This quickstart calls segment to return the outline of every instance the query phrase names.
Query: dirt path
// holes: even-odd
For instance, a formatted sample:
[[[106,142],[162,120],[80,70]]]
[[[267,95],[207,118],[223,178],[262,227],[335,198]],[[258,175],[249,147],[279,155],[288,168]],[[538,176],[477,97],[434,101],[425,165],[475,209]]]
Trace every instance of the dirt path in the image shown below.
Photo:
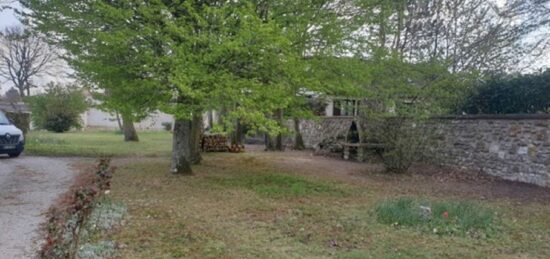
[[[29,258],[33,257],[38,247],[37,241],[40,224],[45,220],[43,213],[50,207],[57,197],[68,189],[75,174],[70,165],[76,159],[32,157],[22,157],[15,159],[0,158],[0,258]]]
[[[536,202],[550,205],[550,189],[529,184],[508,181],[489,176],[479,172],[458,171],[447,168],[442,168],[430,166],[416,166],[411,169],[409,174],[403,175],[390,175],[383,173],[383,165],[375,164],[351,162],[340,159],[315,156],[310,152],[289,151],[285,152],[263,152],[259,147],[251,146],[248,150],[249,154],[258,157],[280,170],[318,177],[330,178],[356,184],[360,184],[366,187],[390,194],[400,193],[404,195],[434,195],[444,197],[453,196],[459,199],[464,198],[482,200],[490,200],[499,199],[511,201],[519,204]]]

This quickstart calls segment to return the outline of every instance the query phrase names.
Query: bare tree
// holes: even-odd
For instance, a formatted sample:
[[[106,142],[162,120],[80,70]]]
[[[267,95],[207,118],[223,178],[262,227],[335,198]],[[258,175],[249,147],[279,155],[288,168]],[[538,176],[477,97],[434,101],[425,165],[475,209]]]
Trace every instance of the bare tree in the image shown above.
[[[18,89],[21,96],[30,95],[30,89],[37,86],[32,83],[33,78],[39,77],[47,74],[48,70],[52,68],[57,58],[56,51],[39,37],[19,27],[7,27],[0,35],[0,77],[12,83]]]
[[[396,0],[392,1],[356,0],[357,7],[354,14],[364,26],[358,35],[364,39],[367,55],[372,55],[373,50],[384,50],[397,54],[405,60],[416,62],[436,59],[448,61],[450,71],[475,70],[486,71],[503,70],[518,67],[518,63],[532,55],[536,55],[547,50],[550,43],[548,35],[550,20],[550,0],[510,0],[501,2],[496,1],[458,0]]]
[[[15,3],[17,1],[15,0],[0,0],[0,11],[4,10],[5,9],[9,9],[11,8],[11,4]]]

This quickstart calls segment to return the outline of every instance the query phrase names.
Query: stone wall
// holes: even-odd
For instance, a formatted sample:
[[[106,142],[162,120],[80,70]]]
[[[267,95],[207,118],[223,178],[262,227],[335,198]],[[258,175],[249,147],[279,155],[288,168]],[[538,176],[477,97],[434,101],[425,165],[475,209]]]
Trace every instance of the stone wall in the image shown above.
[[[485,115],[481,116],[452,116],[435,118],[431,125],[437,127],[436,139],[438,144],[434,148],[437,159],[443,164],[454,166],[464,169],[473,170],[479,170],[505,179],[535,184],[550,187],[550,115]]]
[[[463,169],[480,171],[509,180],[530,183],[550,187],[550,115],[483,115],[481,116],[457,116],[437,117],[430,121],[429,126],[437,128],[435,137],[437,144],[432,147],[434,160],[439,163]],[[354,117],[324,117],[317,120],[308,120],[302,121],[300,127],[306,147],[318,150],[325,143],[344,141]],[[363,136],[368,135],[368,122],[359,122]],[[292,123],[288,127],[293,129]]]
[[[306,148],[318,150],[323,142],[331,142],[344,141],[347,133],[351,126],[354,119],[354,117],[346,116],[342,116],[338,117],[322,117],[312,120],[300,120],[300,129]],[[294,139],[292,135],[284,139],[287,146],[292,146]],[[288,128],[292,131],[294,130],[294,121],[290,119],[287,123]]]

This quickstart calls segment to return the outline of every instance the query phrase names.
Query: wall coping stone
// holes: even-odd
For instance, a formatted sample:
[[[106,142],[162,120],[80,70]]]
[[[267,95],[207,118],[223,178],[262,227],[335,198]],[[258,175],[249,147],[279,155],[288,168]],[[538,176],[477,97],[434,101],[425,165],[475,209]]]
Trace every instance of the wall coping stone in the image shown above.
[[[478,115],[451,115],[433,116],[432,119],[451,120],[550,120],[550,114],[480,114]]]

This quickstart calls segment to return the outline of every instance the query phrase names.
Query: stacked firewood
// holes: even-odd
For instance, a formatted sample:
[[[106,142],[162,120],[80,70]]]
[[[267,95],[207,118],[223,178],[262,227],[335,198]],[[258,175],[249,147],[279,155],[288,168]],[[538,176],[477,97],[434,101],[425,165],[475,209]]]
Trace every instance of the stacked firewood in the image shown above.
[[[229,152],[236,153],[241,153],[245,152],[245,148],[244,145],[234,144],[232,144],[229,148]]]
[[[228,140],[226,136],[221,134],[211,134],[207,135],[203,135],[201,139],[201,148],[203,152],[225,152],[229,151],[229,147],[227,144]]]

